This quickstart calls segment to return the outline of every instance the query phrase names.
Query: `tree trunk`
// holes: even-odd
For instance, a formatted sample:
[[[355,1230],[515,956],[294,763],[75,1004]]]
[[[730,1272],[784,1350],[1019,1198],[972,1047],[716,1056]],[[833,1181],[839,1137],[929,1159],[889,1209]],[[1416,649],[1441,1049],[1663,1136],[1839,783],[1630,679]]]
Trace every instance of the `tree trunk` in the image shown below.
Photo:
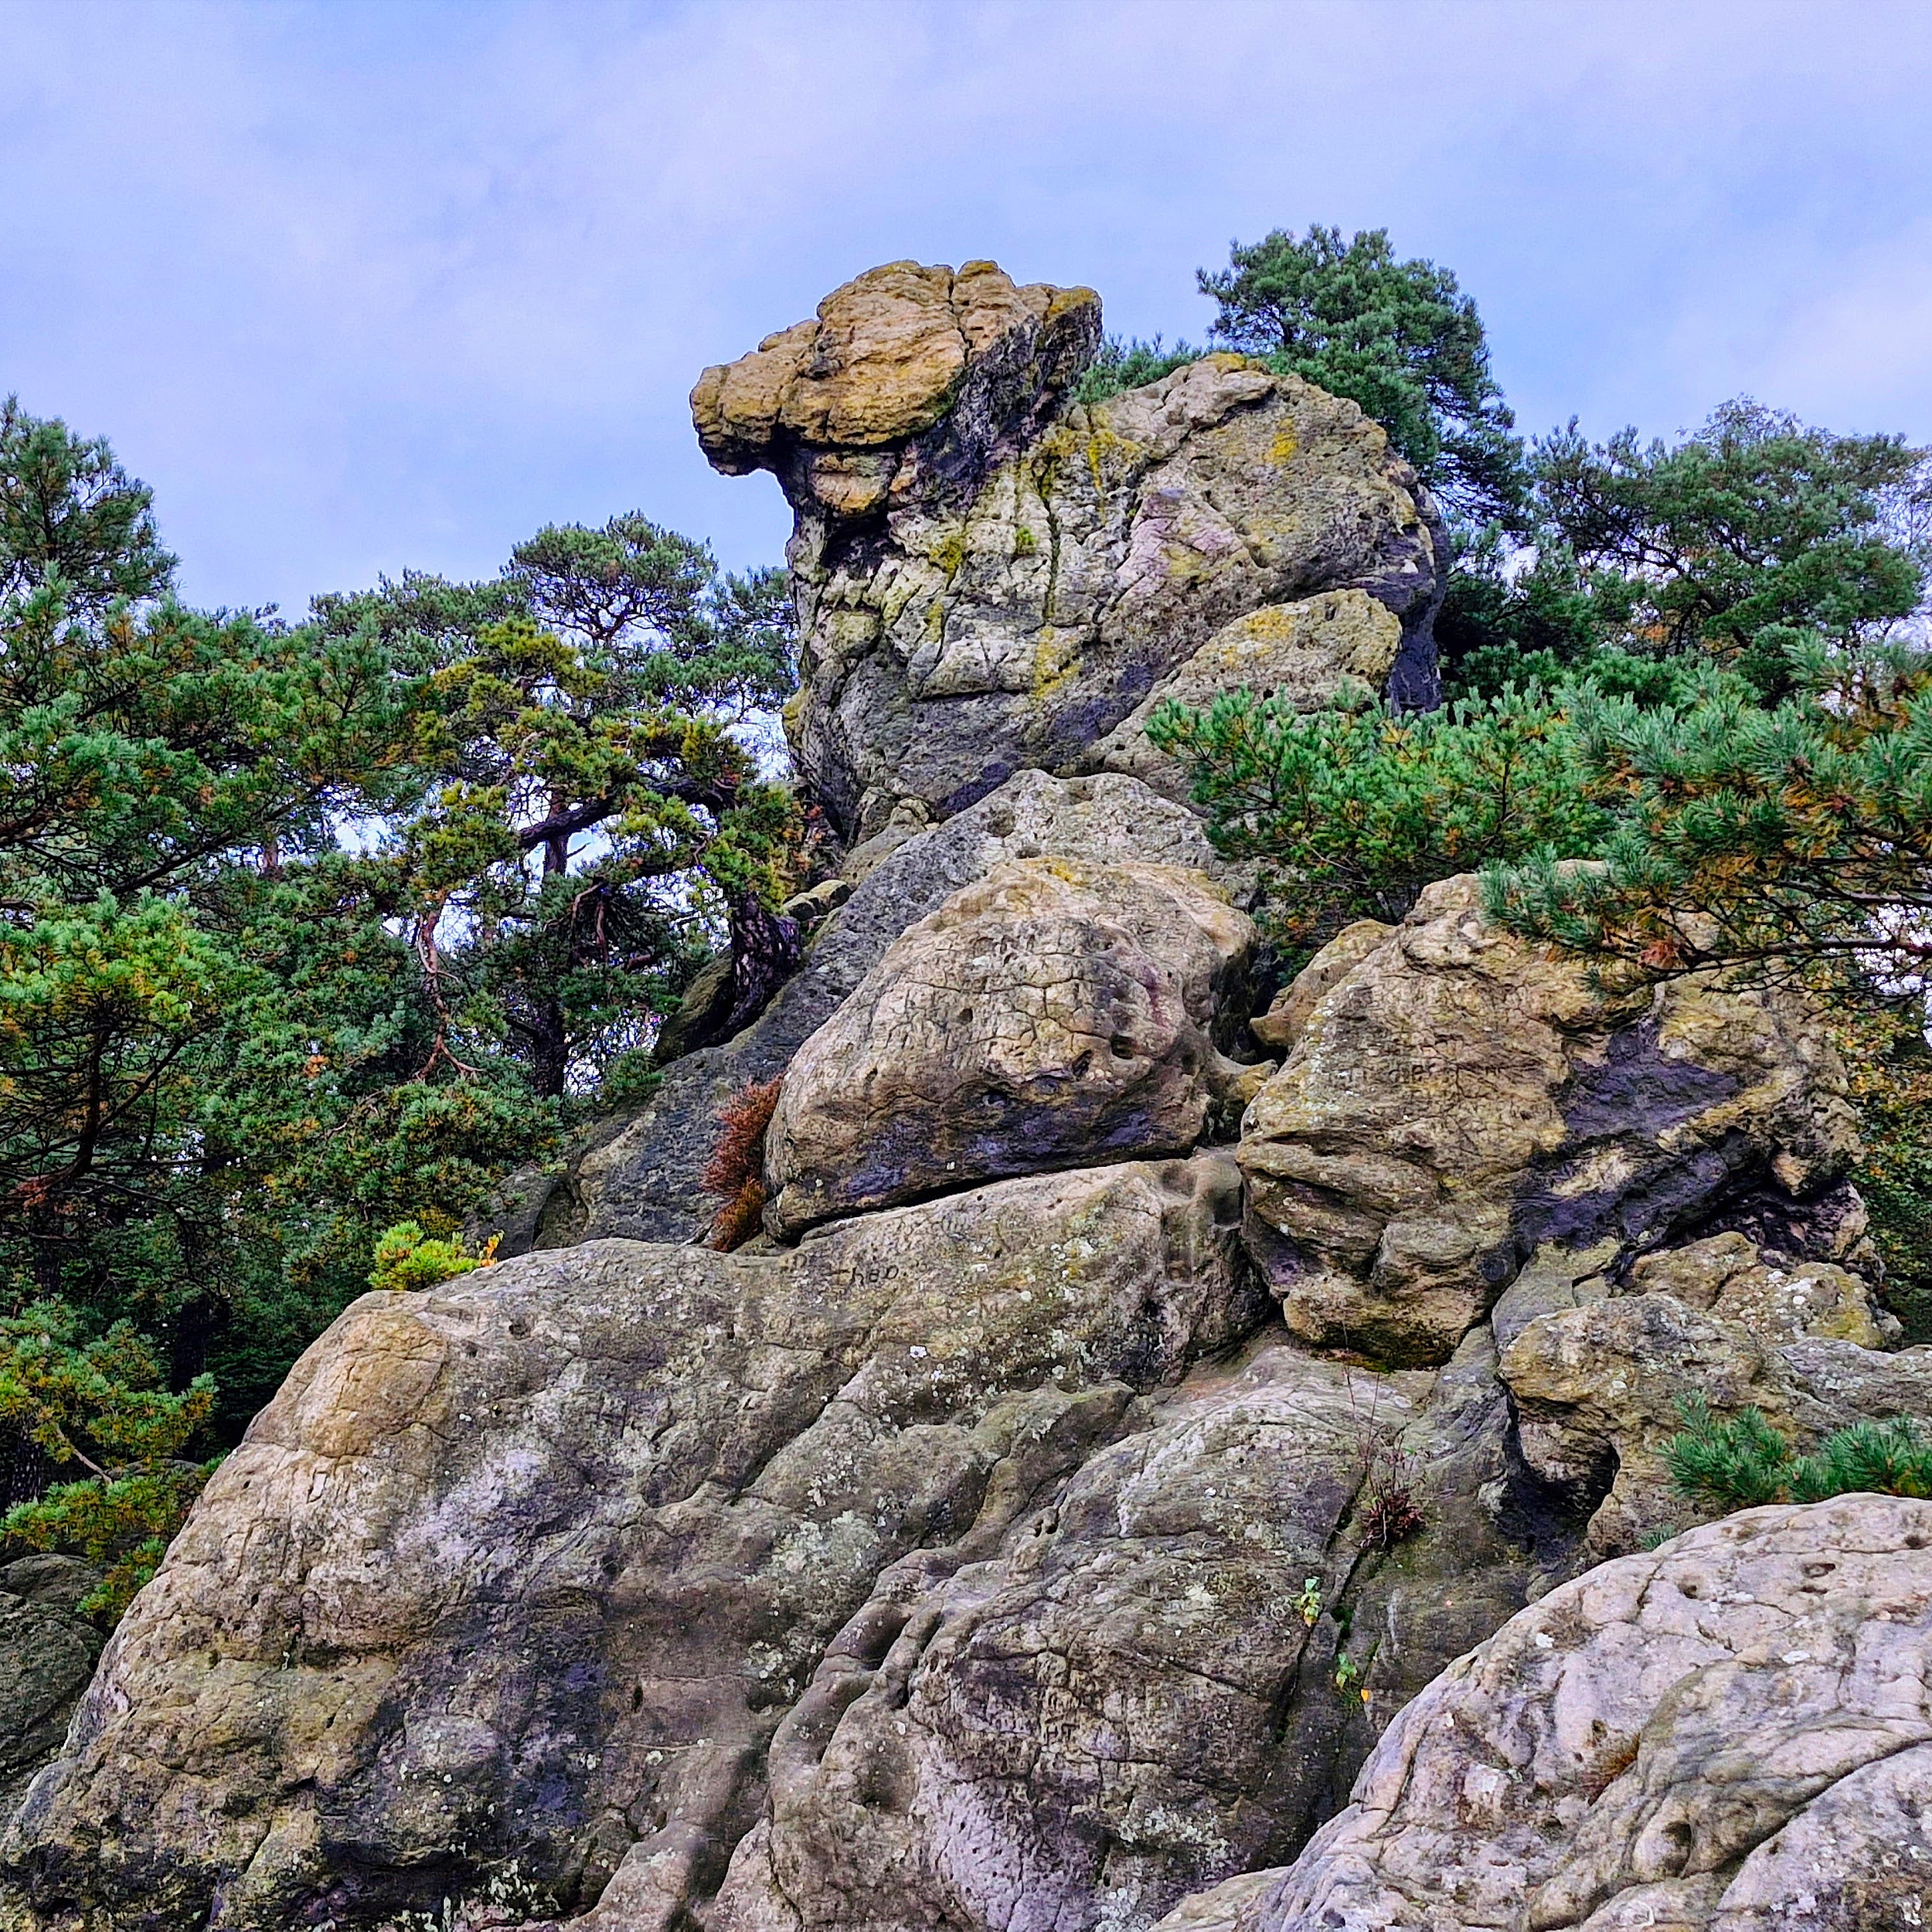
[[[796,921],[772,913],[748,893],[733,903],[730,917],[733,995],[729,1015],[722,1029],[722,1037],[729,1038],[757,1016],[776,992],[798,968],[802,957],[800,929]]]
[[[530,1029],[534,1081],[538,1094],[543,1097],[561,1097],[565,1092],[568,1066],[568,1043],[566,1024],[561,1003],[553,998],[538,1001]]]

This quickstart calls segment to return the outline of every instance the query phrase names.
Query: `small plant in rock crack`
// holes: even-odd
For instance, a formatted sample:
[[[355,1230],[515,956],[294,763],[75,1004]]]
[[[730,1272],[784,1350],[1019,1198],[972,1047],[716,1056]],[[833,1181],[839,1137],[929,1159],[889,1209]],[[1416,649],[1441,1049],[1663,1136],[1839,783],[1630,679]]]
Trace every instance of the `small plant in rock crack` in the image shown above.
[[[1311,1576],[1305,1580],[1304,1587],[1296,1601],[1296,1607],[1305,1624],[1312,1628],[1320,1617],[1324,1605],[1320,1578]]]
[[[720,1134],[711,1159],[700,1178],[700,1185],[709,1193],[723,1197],[723,1203],[713,1220],[709,1245],[723,1252],[736,1249],[757,1232],[768,1197],[763,1180],[764,1145],[767,1130],[777,1104],[782,1080],[774,1079],[767,1083],[747,1083],[731,1096],[719,1112]]]
[[[1364,1472],[1360,1490],[1361,1502],[1357,1520],[1365,1543],[1373,1542],[1385,1551],[1426,1526],[1427,1516],[1420,1501],[1418,1459],[1385,1430],[1372,1430],[1365,1436],[1363,1448]]]
[[[1372,1702],[1372,1692],[1366,1680],[1367,1671],[1373,1662],[1374,1652],[1372,1649],[1358,1663],[1346,1651],[1338,1651],[1332,1677],[1335,1689],[1342,1696],[1367,1707]]]
[[[1366,1412],[1359,1400],[1355,1379],[1350,1372],[1346,1381],[1359,1464],[1355,1519],[1365,1545],[1372,1542],[1385,1552],[1426,1525],[1427,1519],[1422,1501],[1420,1458],[1402,1446],[1396,1432],[1378,1413],[1383,1388],[1375,1384]]]

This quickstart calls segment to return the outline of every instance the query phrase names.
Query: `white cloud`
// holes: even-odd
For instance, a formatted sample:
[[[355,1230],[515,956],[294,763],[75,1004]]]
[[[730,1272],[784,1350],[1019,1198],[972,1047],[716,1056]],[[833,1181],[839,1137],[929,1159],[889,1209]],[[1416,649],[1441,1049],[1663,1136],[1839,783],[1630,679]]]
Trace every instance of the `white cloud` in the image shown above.
[[[699,367],[797,318],[839,279],[879,259],[994,254],[1020,275],[1094,283],[1120,327],[1201,332],[1192,268],[1271,225],[1386,223],[1400,245],[1454,265],[1485,307],[1505,383],[1532,427],[1569,413],[1667,430],[1743,387],[1833,418],[1932,431],[1923,355],[1928,162],[1911,128],[1932,66],[1932,15],[1917,5],[1623,0],[1614,8],[1384,0],[875,4],[872,0],[709,0],[709,4],[100,4],[11,0],[1,79],[0,386],[111,436],[159,489],[165,527],[199,597],[287,602],[404,565],[481,571],[546,517],[599,516],[631,504],[715,539],[732,560],[774,553],[784,519],[769,485],[712,478],[692,445],[682,399]]]

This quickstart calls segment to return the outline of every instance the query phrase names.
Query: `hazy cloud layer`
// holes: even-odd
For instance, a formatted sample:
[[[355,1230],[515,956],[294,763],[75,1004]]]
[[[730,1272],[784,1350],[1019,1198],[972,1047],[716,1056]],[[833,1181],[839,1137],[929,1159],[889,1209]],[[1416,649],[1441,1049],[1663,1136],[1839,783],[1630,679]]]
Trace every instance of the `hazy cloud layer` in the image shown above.
[[[1505,386],[1529,429],[1564,417],[1668,432],[1742,390],[1842,427],[1899,429],[1932,440],[1932,145],[1923,138],[1932,14],[1919,0],[1619,0],[1613,5],[1386,0],[1267,5],[1236,0],[1031,0],[1031,4],[605,4],[0,0],[0,386],[115,444],[151,482],[196,600],[284,604],[407,566],[481,573],[540,522],[635,507],[714,541],[728,562],[776,556],[786,522],[769,481],[713,478],[692,442],[683,399],[698,369],[804,315],[836,282],[877,260],[995,256],[1017,275],[1097,286],[1117,329],[1202,333],[1192,270],[1274,225],[1389,226],[1399,247],[1452,265],[1483,306]]]

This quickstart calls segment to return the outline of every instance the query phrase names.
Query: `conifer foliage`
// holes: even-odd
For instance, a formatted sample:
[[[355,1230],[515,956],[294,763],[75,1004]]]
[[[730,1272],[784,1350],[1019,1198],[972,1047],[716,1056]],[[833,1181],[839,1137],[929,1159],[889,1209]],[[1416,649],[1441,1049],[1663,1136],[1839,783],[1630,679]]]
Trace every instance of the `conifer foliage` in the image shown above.
[[[82,1549],[114,1569],[98,1607],[111,1614],[137,1585],[199,1484],[208,1453],[234,1437],[302,1348],[369,1279],[372,1245],[384,1285],[420,1286],[483,1262],[453,1238],[508,1168],[545,1155],[578,1115],[638,1091],[658,1021],[707,957],[731,948],[736,1017],[749,1016],[796,956],[797,933],[774,910],[794,887],[801,823],[788,791],[766,774],[760,730],[791,685],[790,611],[781,572],[721,574],[706,548],[637,514],[539,531],[491,581],[462,584],[413,573],[366,592],[318,597],[308,619],[190,611],[177,600],[148,492],[97,442],[8,403],[0,411],[0,1462],[15,1544]]]

